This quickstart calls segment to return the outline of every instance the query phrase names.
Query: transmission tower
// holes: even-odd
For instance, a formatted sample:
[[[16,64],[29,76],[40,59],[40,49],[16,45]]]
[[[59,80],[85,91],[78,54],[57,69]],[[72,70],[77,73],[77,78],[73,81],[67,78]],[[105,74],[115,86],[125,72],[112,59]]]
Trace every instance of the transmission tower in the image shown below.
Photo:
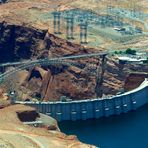
[[[88,21],[90,21],[90,23],[93,19],[93,12],[94,11],[90,10],[88,16]]]
[[[87,31],[88,25],[87,21],[83,22],[81,20],[80,27],[80,43],[83,44],[87,44]]]
[[[142,11],[143,10],[139,10],[139,19],[143,21],[144,21],[144,15]]]
[[[132,3],[130,4],[131,18],[132,16],[131,20],[132,26],[131,32],[133,36],[134,35],[136,26],[136,21],[134,20],[137,16],[137,11],[136,0],[132,1]]]
[[[107,22],[106,16],[101,16],[101,18],[100,23],[102,28],[105,28],[106,26],[106,20]]]
[[[107,11],[106,21],[106,25],[110,27],[111,25],[110,17],[112,14],[112,7],[111,0],[109,0],[108,5],[107,3],[107,8],[106,13]]]
[[[67,39],[74,39],[73,35],[74,29],[74,18],[73,14],[67,14],[66,20],[67,22],[66,35]]]
[[[133,2],[132,0],[130,4],[129,2],[130,14],[131,12],[131,17],[136,18],[138,17],[138,12],[137,14],[138,11],[137,0],[133,0]]]
[[[54,33],[57,34],[61,34],[60,29],[61,13],[62,12],[55,11],[54,13],[53,11],[54,20],[53,25],[54,23]]]
[[[110,0],[109,1],[107,5],[107,15],[111,15],[112,13],[112,7],[113,9],[112,5],[112,1]]]
[[[123,18],[121,14],[118,12],[118,14],[116,13],[114,17],[114,18],[116,22],[114,24],[114,28],[116,26],[120,27],[118,26],[122,26],[123,22]],[[120,6],[120,1],[117,0],[115,1],[117,10],[120,10],[121,4]]]
[[[140,19],[138,20],[143,20],[143,16],[142,7],[138,6],[136,6],[136,18]]]

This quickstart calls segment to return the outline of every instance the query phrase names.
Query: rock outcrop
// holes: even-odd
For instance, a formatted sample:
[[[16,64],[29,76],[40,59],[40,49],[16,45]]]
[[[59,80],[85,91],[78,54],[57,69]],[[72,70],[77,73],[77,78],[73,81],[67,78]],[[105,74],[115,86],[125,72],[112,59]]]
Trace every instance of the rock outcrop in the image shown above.
[[[107,62],[106,65],[101,65],[101,58],[87,58],[85,59],[75,61],[82,64],[82,67],[78,67],[72,66],[68,67],[63,65],[38,67],[32,68],[26,71],[22,71],[17,78],[19,80],[20,86],[18,86],[21,95],[23,94],[24,100],[28,99],[36,98],[47,101],[50,100],[58,100],[62,96],[66,96],[72,99],[81,99],[94,98],[97,96],[96,91],[96,86],[102,94],[116,94],[119,90],[123,88],[125,79],[130,73],[130,71],[139,71],[147,72],[148,68],[146,65],[141,68],[141,65],[127,64],[123,65],[118,63],[118,59],[113,59],[107,58]],[[18,61],[28,59],[33,59],[49,57],[65,56],[70,55],[85,54],[89,53],[96,52],[96,49],[90,49],[84,48],[79,45],[68,42],[53,35],[48,32],[48,30],[40,30],[32,28],[25,27],[12,25],[5,23],[1,23],[1,27],[0,50],[0,56],[1,62],[11,62],[16,60]],[[101,71],[103,68],[105,66],[105,70],[102,75],[100,71],[98,74],[98,78],[101,79],[101,83],[97,83],[97,79],[96,75],[92,75],[90,65],[93,65],[95,73],[96,72],[98,63],[100,64],[99,70]],[[102,52],[102,49],[98,50]],[[28,35],[30,37],[28,40]]]
[[[58,128],[57,123],[55,120],[50,117],[37,113],[35,109],[28,106],[20,105],[14,105],[12,106],[6,107],[2,109],[0,109],[0,117],[1,115],[0,122],[0,145],[3,145],[3,147],[13,148],[14,147],[19,147],[23,148],[28,147],[36,148],[41,147],[47,147],[54,148],[54,147],[58,148],[62,147],[63,148],[95,148],[95,146],[84,144],[79,141],[78,140],[76,136],[68,136],[60,132]],[[39,121],[43,123],[39,125],[41,126],[35,127],[30,125],[22,124],[28,121]]]
[[[23,98],[23,100],[27,100],[35,98],[46,101],[51,100],[58,100],[62,96],[66,96],[72,99],[81,99],[94,98],[97,96],[107,95],[111,95],[115,94],[124,87],[124,82],[126,78],[132,72],[148,72],[148,66],[146,65],[141,66],[140,64],[127,64],[123,65],[118,63],[118,59],[113,57],[111,58],[107,57],[107,60],[105,64],[101,65],[101,58],[87,58],[75,61],[82,65],[81,67],[60,65],[52,66],[38,66],[34,68],[27,69],[18,73],[14,78],[8,79],[7,86],[9,86],[14,80],[18,82],[18,86],[15,86],[18,91],[20,98]],[[20,61],[28,59],[36,59],[48,57],[49,58],[63,56],[85,54],[96,52],[101,52],[105,50],[101,48],[96,49],[90,48],[85,48],[78,44],[75,44],[68,41],[60,38],[56,36],[51,33],[53,28],[48,24],[50,20],[47,16],[49,12],[53,11],[53,5],[57,7],[66,3],[66,1],[60,1],[60,2],[44,0],[35,0],[33,3],[28,0],[23,0],[21,1],[15,0],[9,2],[0,6],[0,63],[5,62],[9,62]]]
[[[148,73],[131,73],[126,79],[124,87],[125,89],[125,91],[129,91],[134,89],[138,87],[145,79],[146,78],[148,78]]]
[[[43,43],[47,30],[40,30],[40,31],[35,29],[22,26],[18,26],[13,24],[10,24],[5,22],[1,22],[0,25],[0,63],[8,62],[12,62],[21,60],[26,59],[30,59],[37,56],[38,55],[40,50],[42,50],[43,49],[39,46]]]

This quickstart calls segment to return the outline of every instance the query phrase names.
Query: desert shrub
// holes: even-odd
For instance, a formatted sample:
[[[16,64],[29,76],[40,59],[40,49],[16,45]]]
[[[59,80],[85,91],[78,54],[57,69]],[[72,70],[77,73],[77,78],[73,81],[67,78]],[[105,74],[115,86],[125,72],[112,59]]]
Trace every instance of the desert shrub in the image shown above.
[[[129,47],[126,51],[126,55],[127,54],[135,55],[136,54],[136,50],[134,50],[130,48]]]

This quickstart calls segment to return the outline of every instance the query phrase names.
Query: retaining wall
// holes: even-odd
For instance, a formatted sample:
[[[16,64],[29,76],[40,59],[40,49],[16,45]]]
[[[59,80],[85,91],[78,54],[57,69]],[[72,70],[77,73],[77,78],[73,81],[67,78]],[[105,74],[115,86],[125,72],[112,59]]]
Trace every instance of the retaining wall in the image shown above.
[[[27,102],[15,102],[18,103],[29,105],[36,108],[38,112],[43,113],[52,117],[58,120],[58,121],[71,120],[75,121],[76,120],[84,120],[94,118],[99,118],[104,116],[107,117],[111,115],[118,115],[122,113],[127,113],[128,111],[135,110],[141,106],[142,106],[147,103],[148,103],[148,82],[146,79],[141,85],[141,86],[132,91],[125,93],[124,94],[115,96],[110,98],[86,100],[79,101],[65,102],[43,102],[39,103]]]

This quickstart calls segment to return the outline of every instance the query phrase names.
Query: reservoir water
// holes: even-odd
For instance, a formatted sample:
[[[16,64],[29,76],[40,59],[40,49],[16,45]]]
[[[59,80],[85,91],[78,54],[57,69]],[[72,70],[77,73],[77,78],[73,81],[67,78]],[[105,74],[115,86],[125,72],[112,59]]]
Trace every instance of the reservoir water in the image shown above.
[[[117,116],[113,116],[106,118],[94,119],[83,121],[74,121],[76,122],[70,121],[64,121],[58,124],[61,130],[61,131],[69,135],[77,135],[78,139],[83,142],[88,144],[92,144],[101,148],[148,148],[148,104],[144,106],[135,111],[130,112],[126,114],[122,114]]]

